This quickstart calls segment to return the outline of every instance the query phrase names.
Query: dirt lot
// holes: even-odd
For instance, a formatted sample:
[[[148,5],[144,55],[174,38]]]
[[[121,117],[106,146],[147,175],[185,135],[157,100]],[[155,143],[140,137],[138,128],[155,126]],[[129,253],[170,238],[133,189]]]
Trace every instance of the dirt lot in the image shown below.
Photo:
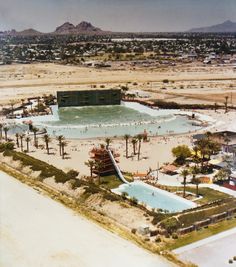
[[[151,97],[172,100],[179,102],[200,103],[217,102],[221,103],[225,101],[225,96],[229,95],[229,103],[236,103],[236,70],[229,66],[220,67],[216,66],[204,66],[193,64],[159,68],[153,69],[149,68],[145,69],[134,69],[128,66],[121,70],[107,69],[99,69],[66,65],[46,64],[17,65],[0,66],[0,104],[8,103],[10,99],[19,99],[35,95],[50,93],[54,94],[59,90],[67,90],[90,89],[94,86],[99,89],[101,86],[107,88],[118,87],[122,85],[128,86],[130,90],[145,90],[149,92]],[[163,83],[164,78],[168,80],[168,83]]]

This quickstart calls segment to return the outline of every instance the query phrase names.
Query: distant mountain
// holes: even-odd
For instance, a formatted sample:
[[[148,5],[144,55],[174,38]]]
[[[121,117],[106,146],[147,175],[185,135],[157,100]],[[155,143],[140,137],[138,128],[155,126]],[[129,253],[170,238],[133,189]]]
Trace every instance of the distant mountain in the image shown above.
[[[76,28],[73,24],[69,22],[65,22],[65,23],[58,27],[56,29],[54,32],[54,33],[63,34],[75,33],[76,29]]]
[[[28,36],[35,36],[44,34],[40,32],[31,28],[30,29],[22,30],[24,31],[15,32],[15,35]]]
[[[40,32],[33,29],[28,29],[21,31],[16,31],[14,28],[13,30],[0,32],[0,36],[36,36],[44,34]]]
[[[225,32],[229,33],[230,32],[236,32],[236,23],[229,20],[226,21],[220,24],[215,25],[208,27],[194,28],[189,30],[189,32],[201,32],[205,33],[209,32],[210,33]]]
[[[104,33],[104,31],[99,28],[96,27],[91,24],[90,22],[83,21],[76,26],[69,22],[67,22],[56,28],[57,29],[53,32],[56,34],[75,34],[96,33]]]
[[[57,27],[55,31],[51,33],[42,33],[36,30],[32,29],[28,29],[21,31],[12,30],[8,31],[0,31],[0,36],[36,36],[46,34],[94,34],[100,34],[109,33],[108,31],[104,31],[92,25],[90,22],[83,21],[76,26],[69,22],[65,22],[65,23],[58,27]]]

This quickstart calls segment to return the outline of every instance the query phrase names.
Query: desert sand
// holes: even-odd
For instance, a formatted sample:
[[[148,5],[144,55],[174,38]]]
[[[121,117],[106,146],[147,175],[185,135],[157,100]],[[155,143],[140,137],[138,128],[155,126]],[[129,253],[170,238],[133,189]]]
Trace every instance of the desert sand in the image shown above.
[[[162,267],[167,266],[173,266],[160,256],[152,254],[119,237],[116,235],[107,231],[78,215],[76,215],[69,209],[45,196],[41,195],[36,191],[0,171],[0,189],[1,203],[6,203],[0,206],[0,265],[3,267],[23,267],[27,266],[44,267],[76,267],[102,267],[107,266],[114,267],[126,266],[147,267],[158,266]]]
[[[43,64],[18,65],[0,66],[0,104],[8,104],[10,99],[19,99],[50,93],[55,94],[59,90],[70,90],[89,89],[95,85],[98,90],[102,85],[106,88],[113,88],[122,85],[127,85],[131,90],[136,89],[148,91],[151,97],[161,99],[171,100],[179,102],[200,103],[205,103],[214,102],[223,103],[225,95],[229,96],[229,100],[235,105],[236,97],[236,70],[229,66],[207,66],[195,64],[188,64],[171,67],[136,69],[126,66],[121,69],[100,69],[77,66],[50,64]],[[170,82],[167,84],[162,81],[167,78]]]

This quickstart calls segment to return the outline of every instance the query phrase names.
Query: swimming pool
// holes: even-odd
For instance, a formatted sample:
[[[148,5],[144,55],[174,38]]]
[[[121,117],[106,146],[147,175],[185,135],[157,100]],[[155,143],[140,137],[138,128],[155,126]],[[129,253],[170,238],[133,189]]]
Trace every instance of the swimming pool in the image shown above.
[[[63,135],[68,138],[84,138],[105,137],[124,136],[125,134],[136,135],[142,133],[146,130],[150,136],[181,133],[185,133],[199,129],[201,125],[195,125],[186,115],[191,115],[191,112],[182,112],[178,110],[155,110],[137,103],[122,102],[122,105],[112,106],[98,106],[59,108],[56,106],[52,106],[53,115],[31,117],[26,119],[15,120],[16,124],[12,129],[12,133],[15,133],[21,129],[27,130],[27,126],[19,123],[23,120],[32,120],[34,125],[40,129],[45,128],[50,135]]]
[[[118,194],[122,194],[122,192],[124,192],[128,193],[129,197],[135,197],[138,201],[140,203],[145,203],[148,207],[158,209],[166,210],[170,212],[180,212],[180,211],[196,207],[196,203],[193,202],[186,199],[184,199],[174,194],[160,189],[152,186],[140,181],[136,181],[129,184],[123,184],[121,185],[117,188],[112,190],[114,193]]]

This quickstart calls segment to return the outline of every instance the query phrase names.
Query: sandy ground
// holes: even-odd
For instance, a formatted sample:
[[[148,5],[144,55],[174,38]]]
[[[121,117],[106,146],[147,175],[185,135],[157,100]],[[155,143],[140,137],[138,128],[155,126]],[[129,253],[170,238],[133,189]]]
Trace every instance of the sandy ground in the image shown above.
[[[0,266],[5,267],[29,267],[33,266],[38,267],[80,267],[129,266],[144,267],[153,266],[173,266],[164,259],[157,255],[152,254],[107,231],[79,216],[58,203],[42,195],[11,177],[1,172],[0,173],[0,236]]]
[[[136,69],[125,66],[123,70],[105,69],[98,69],[74,66],[50,64],[33,64],[31,65],[20,65],[0,66],[0,103],[9,103],[9,99],[20,99],[35,95],[41,95],[45,93],[51,93],[55,94],[59,90],[67,90],[90,89],[92,85],[96,85],[98,89],[102,84],[107,88],[116,87],[120,85],[126,85],[131,89],[141,89],[150,92],[151,97],[162,99],[173,100],[179,102],[186,102],[203,103],[216,102],[221,103],[225,101],[224,97],[228,94],[230,104],[232,96],[232,103],[236,105],[236,70],[229,66],[201,66],[193,64],[171,67],[166,67],[154,69]],[[165,78],[171,81],[167,84],[162,83]],[[134,81],[137,85],[133,85]]]
[[[110,147],[120,154],[119,165],[122,171],[126,171],[134,173],[146,173],[151,168],[152,170],[157,169],[158,163],[160,167],[164,163],[173,161],[174,159],[171,152],[172,148],[178,145],[185,144],[189,146],[192,144],[192,134],[185,134],[181,135],[164,137],[151,137],[149,142],[145,143],[143,142],[141,146],[141,157],[138,162],[137,156],[126,158],[125,155],[125,140],[121,138],[116,139],[112,139]],[[75,139],[73,140],[68,140],[68,146],[64,149],[68,154],[64,160],[59,156],[58,142],[54,139],[50,144],[50,155],[47,154],[45,149],[35,149],[31,140],[30,151],[30,155],[54,165],[57,167],[67,171],[71,169],[75,169],[80,172],[80,175],[89,175],[90,173],[89,169],[84,163],[90,159],[89,151],[95,146],[98,146],[105,143],[103,138],[96,138],[98,139],[84,140]],[[210,127],[209,130],[213,131],[220,130],[233,129],[230,127],[236,127],[236,112],[229,112],[228,114],[224,114],[224,112],[204,111],[199,111],[202,113],[213,117],[216,121],[215,125]],[[129,156],[133,151],[132,144],[129,144]],[[39,139],[39,144],[44,145],[43,139]],[[205,129],[199,131],[202,132],[206,131]],[[24,147],[26,150],[26,143]]]
[[[230,264],[228,263],[229,259],[233,259],[236,254],[236,228],[230,230],[213,236],[181,248],[174,251],[183,260],[189,260],[199,266],[204,267],[220,267],[229,266]],[[235,262],[231,265],[235,266]]]

